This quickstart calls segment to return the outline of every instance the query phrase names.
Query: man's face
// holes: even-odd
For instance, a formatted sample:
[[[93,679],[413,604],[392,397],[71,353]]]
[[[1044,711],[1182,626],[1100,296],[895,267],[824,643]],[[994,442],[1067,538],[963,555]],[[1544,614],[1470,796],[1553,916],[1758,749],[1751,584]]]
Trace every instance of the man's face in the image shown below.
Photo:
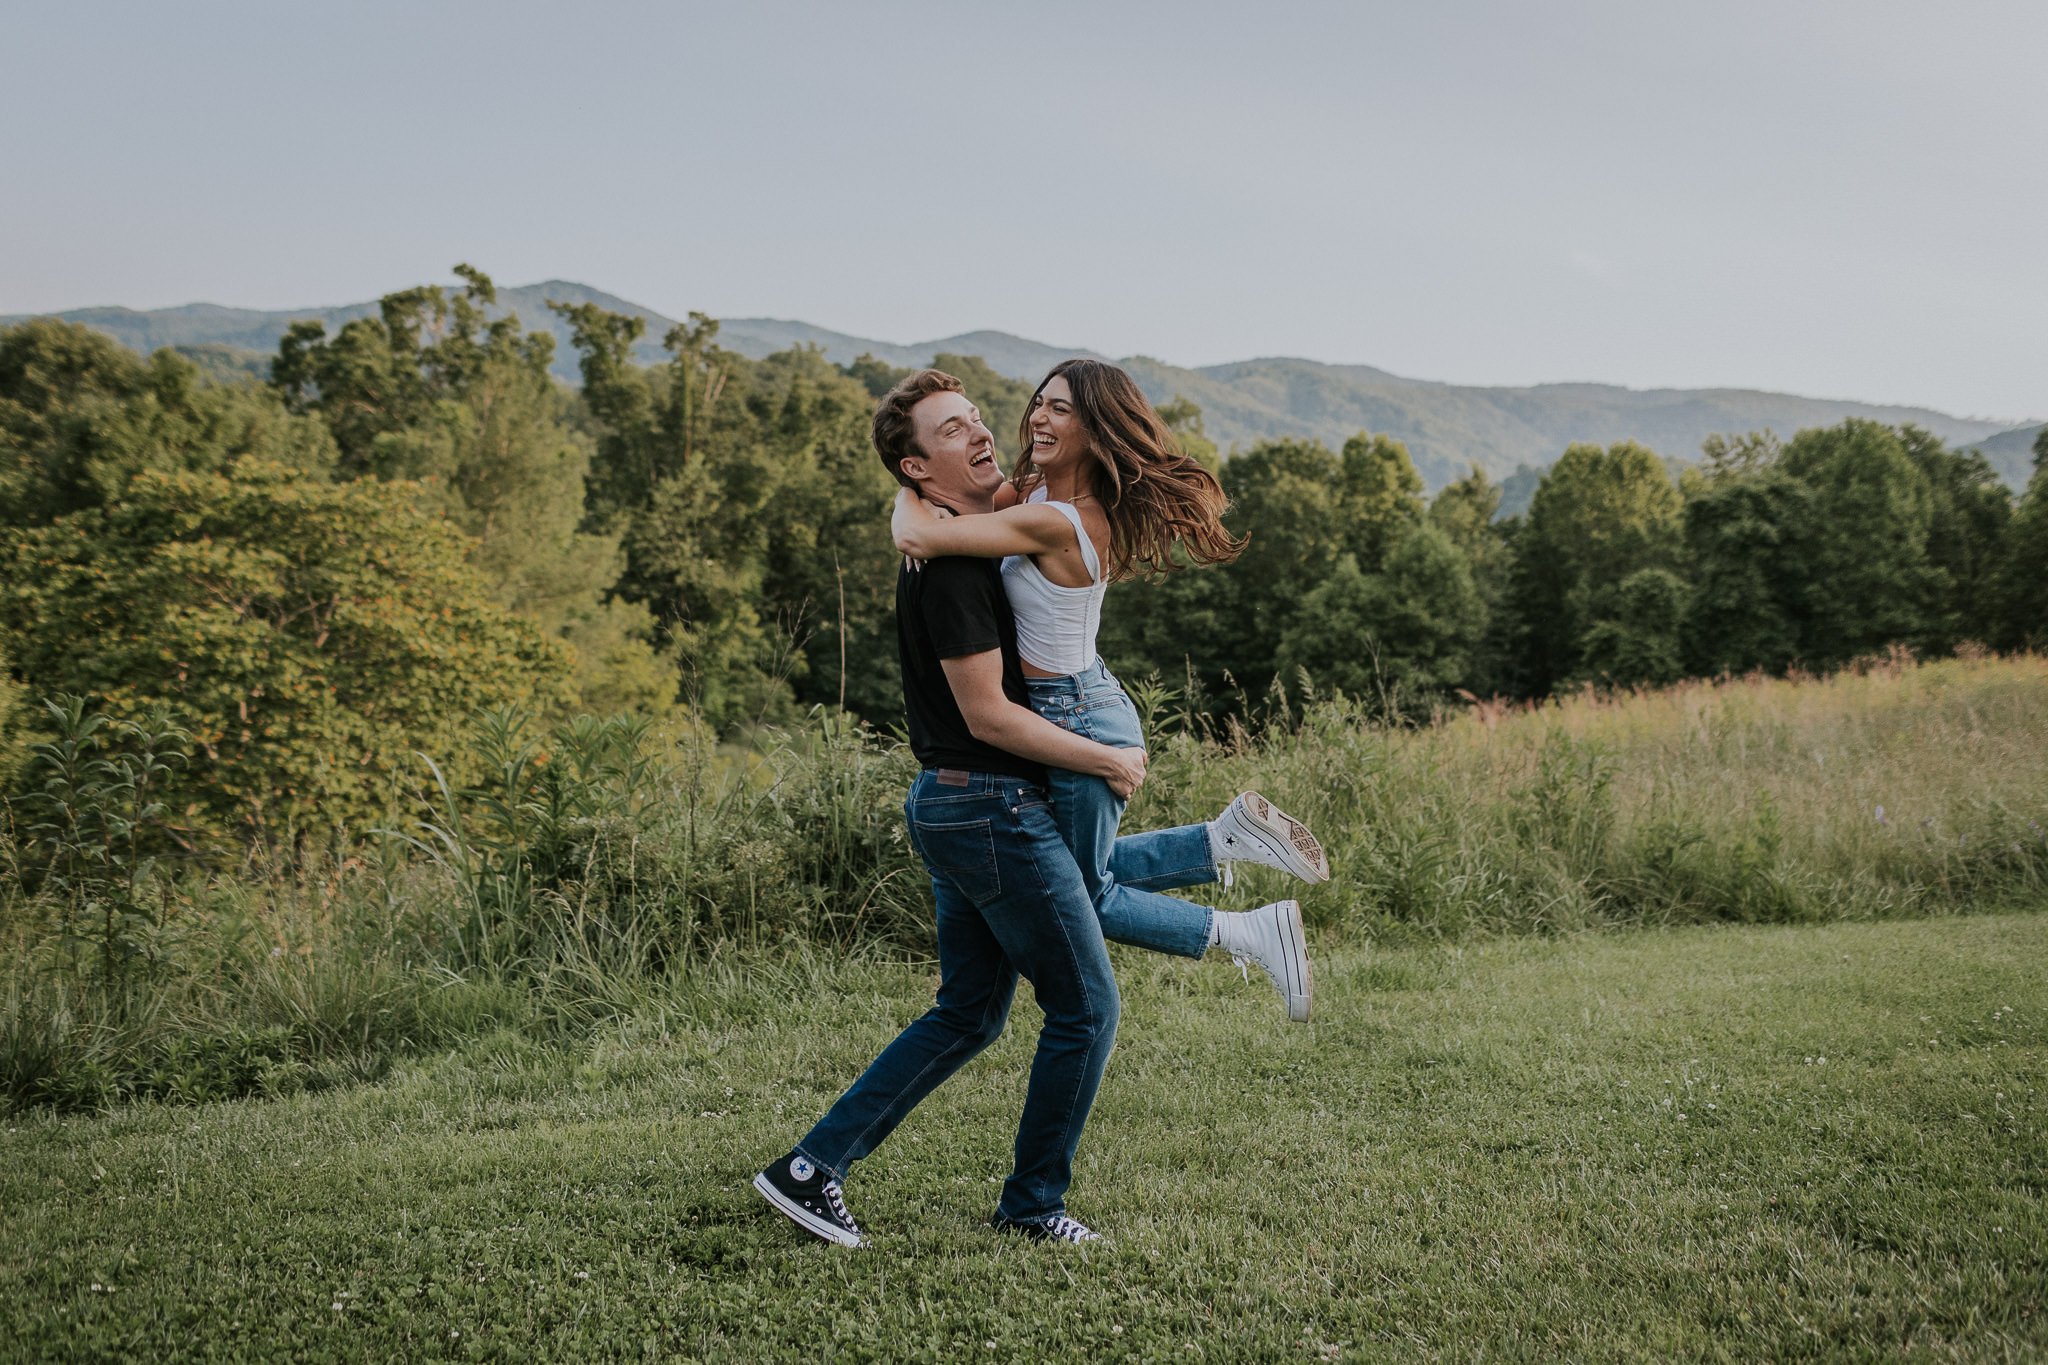
[[[910,457],[901,463],[906,474],[918,483],[922,496],[960,513],[987,511],[1004,476],[996,461],[993,438],[974,405],[958,392],[943,392],[930,395],[911,408],[914,437],[923,457]]]

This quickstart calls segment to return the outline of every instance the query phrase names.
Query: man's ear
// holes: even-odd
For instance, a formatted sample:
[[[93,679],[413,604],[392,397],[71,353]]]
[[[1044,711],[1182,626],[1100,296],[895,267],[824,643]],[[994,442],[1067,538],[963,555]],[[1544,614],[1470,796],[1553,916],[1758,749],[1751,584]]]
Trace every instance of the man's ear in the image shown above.
[[[930,470],[927,461],[914,455],[900,459],[898,466],[904,476],[920,484],[929,476]]]

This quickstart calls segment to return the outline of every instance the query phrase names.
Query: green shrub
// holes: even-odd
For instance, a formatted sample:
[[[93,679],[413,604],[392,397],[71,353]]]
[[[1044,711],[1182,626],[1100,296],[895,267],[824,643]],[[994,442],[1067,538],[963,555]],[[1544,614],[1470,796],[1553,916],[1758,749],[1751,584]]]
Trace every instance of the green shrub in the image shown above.
[[[0,801],[14,791],[17,778],[27,759],[31,743],[30,716],[26,689],[12,675],[4,643],[0,643]]]
[[[142,471],[128,482],[118,503],[77,511],[44,526],[0,534],[0,626],[14,643],[17,667],[41,694],[92,695],[111,719],[132,720],[164,707],[191,732],[193,762],[168,778],[163,799],[197,833],[276,841],[294,833],[367,828],[388,804],[393,783],[410,778],[416,749],[446,749],[478,706],[553,699],[569,668],[567,653],[530,623],[491,603],[458,532],[431,517],[408,484],[319,483],[276,465],[246,459],[228,473]]]

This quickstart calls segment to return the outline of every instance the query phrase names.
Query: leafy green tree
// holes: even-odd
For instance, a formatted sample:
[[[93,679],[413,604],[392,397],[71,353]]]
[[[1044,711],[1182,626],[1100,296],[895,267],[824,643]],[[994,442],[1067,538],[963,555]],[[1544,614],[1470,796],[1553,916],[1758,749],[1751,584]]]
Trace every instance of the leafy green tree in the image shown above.
[[[0,525],[33,526],[119,497],[128,480],[141,470],[221,470],[244,458],[259,458],[318,473],[331,467],[337,455],[321,424],[293,417],[261,387],[209,383],[197,366],[165,349],[144,361],[98,332],[52,319],[39,319],[0,331]]]
[[[572,311],[599,452],[633,477],[614,481],[603,512],[621,529],[627,559],[617,592],[655,612],[660,637],[682,670],[686,692],[709,721],[722,728],[779,718],[797,703],[839,704],[877,719],[893,717],[898,709],[893,621],[894,556],[886,534],[887,508],[895,488],[867,446],[873,399],[866,387],[813,348],[797,348],[754,362],[715,347],[715,324],[702,317],[668,335],[669,364],[634,370],[624,359],[635,333],[627,322],[592,308]],[[686,386],[695,395],[686,406],[678,396]]]
[[[1235,674],[1228,674],[1226,659],[1242,657],[1234,654],[1242,578],[1233,565],[1182,568],[1158,580],[1136,579],[1114,586],[1104,602],[1098,649],[1110,669],[1128,684],[1153,677],[1180,697],[1182,706],[1195,713],[1212,715],[1224,710]],[[1271,657],[1254,666],[1262,667],[1261,681],[1274,675]]]
[[[549,307],[567,320],[579,357],[584,408],[596,419],[595,451],[587,479],[585,504],[592,529],[612,528],[626,512],[645,504],[657,482],[679,463],[679,445],[663,427],[667,385],[661,372],[635,364],[631,350],[645,329],[643,317],[614,313],[587,302],[575,304],[551,303]]]
[[[903,704],[895,627],[895,582],[899,558],[886,530],[897,487],[868,443],[868,414],[861,402],[829,418],[819,414],[812,439],[785,459],[786,476],[774,501],[777,525],[767,545],[764,590],[785,617],[802,623],[796,634],[804,661],[792,680],[799,703],[843,707],[882,725],[898,720]]]
[[[1291,680],[1302,671],[1316,684],[1380,703],[1395,715],[1437,699],[1468,677],[1471,652],[1485,626],[1485,605],[1463,554],[1443,531],[1424,522],[1408,529],[1388,552],[1382,573],[1366,573],[1353,553],[1343,555],[1329,578],[1310,592],[1282,640],[1278,660],[1282,675]]]
[[[1334,573],[1347,542],[1343,508],[1331,492],[1341,486],[1343,467],[1339,457],[1318,441],[1264,441],[1224,462],[1221,480],[1231,505],[1224,522],[1232,533],[1249,537],[1244,553],[1223,572],[1232,586],[1224,628],[1194,663],[1205,690],[1218,699],[1229,695],[1228,679],[1257,696],[1275,675],[1281,641],[1308,595]]]
[[[458,265],[465,287],[451,295],[433,286],[386,295],[378,318],[349,322],[330,342],[319,323],[296,324],[282,344],[272,380],[291,405],[326,420],[340,449],[343,475],[426,481],[436,491],[441,513],[476,542],[474,561],[499,603],[536,621],[576,651],[577,706],[626,703],[636,709],[661,710],[675,694],[645,640],[655,623],[645,608],[607,600],[621,568],[618,538],[585,528],[591,443],[569,424],[574,400],[550,378],[553,337],[523,331],[515,315],[491,318],[496,288],[482,271]],[[592,342],[585,354],[586,379],[595,379],[592,406],[609,403],[633,388],[608,368],[638,334],[639,321],[607,327],[603,313],[568,309],[579,337]],[[631,468],[630,450],[614,441],[603,487],[608,490]],[[642,415],[608,408],[609,420],[627,422]]]
[[[138,719],[164,707],[191,732],[195,758],[167,787],[174,812],[194,832],[268,839],[338,825],[360,830],[384,809],[394,785],[414,781],[417,750],[449,754],[472,711],[498,704],[560,705],[568,653],[529,622],[498,607],[467,558],[468,541],[425,509],[419,485],[368,481],[328,485],[276,464],[247,458],[227,472],[145,470],[130,479],[119,500],[0,537],[0,629],[13,643],[18,668],[37,694],[95,695],[113,720]]]
[[[2044,429],[2033,442],[2034,472],[2009,527],[1997,586],[2000,617],[1997,642],[2012,648],[2048,649],[2048,429]]]
[[[1501,486],[1492,482],[1476,464],[1465,476],[1442,487],[1428,506],[1427,519],[1463,552],[1477,575],[1497,575],[1506,571],[1506,545],[1497,520],[1502,494]]]
[[[1802,430],[1787,445],[1777,467],[1806,486],[1813,495],[1813,515],[1804,536],[1807,608],[1801,655],[1810,666],[1829,667],[1898,641],[1919,646],[1940,643],[1947,576],[1929,558],[1927,545],[1935,514],[1930,483],[1895,429],[1867,419],[1849,419],[1832,428]]]
[[[862,385],[872,399],[879,400],[898,382],[912,372],[910,368],[894,366],[866,352],[841,369],[851,378]]]
[[[1222,457],[1214,442],[1207,436],[1200,406],[1192,400],[1177,394],[1172,400],[1155,408],[1157,413],[1176,439],[1183,453],[1194,459],[1213,474],[1220,473]]]
[[[1711,482],[1719,483],[1762,473],[1775,465],[1783,449],[1783,444],[1770,428],[1741,434],[1712,433],[1702,443],[1702,460],[1698,470]]]
[[[1544,475],[1532,501],[1526,526],[1517,538],[1513,606],[1521,636],[1518,649],[1520,670],[1528,690],[1542,694],[1581,672],[1585,636],[1595,623],[1615,614],[1614,594],[1622,581],[1643,568],[1679,569],[1681,560],[1680,499],[1661,459],[1646,447],[1627,441],[1606,447],[1575,443]]]
[[[1439,693],[1471,680],[1473,653],[1487,626],[1487,606],[1467,556],[1443,531],[1425,521],[1407,529],[1389,550],[1380,580],[1389,601],[1380,636],[1397,678],[1414,695]]]
[[[1816,515],[1813,494],[1804,484],[1767,465],[1743,465],[1690,486],[1684,512],[1684,532],[1693,581],[1683,632],[1688,666],[1698,674],[1741,673],[1755,668],[1780,673],[1801,657],[1807,610],[1807,539]]]
[[[1341,473],[1337,491],[1346,551],[1354,555],[1365,572],[1376,572],[1384,564],[1389,548],[1421,522],[1424,514],[1423,483],[1403,443],[1391,438],[1361,432],[1346,441],[1341,456]]]
[[[1485,620],[1472,650],[1467,677],[1468,690],[1495,694],[1510,687],[1513,645],[1512,622],[1506,610],[1513,560],[1510,538],[1513,525],[1497,518],[1504,490],[1475,465],[1465,476],[1444,486],[1428,506],[1427,521],[1445,534],[1465,558],[1484,606]]]
[[[1098,648],[1114,672],[1132,682],[1155,677],[1191,711],[1205,712],[1222,696],[1227,679],[1215,661],[1218,651],[1226,648],[1236,615],[1237,579],[1230,566],[1184,566],[1164,578],[1125,582],[1106,600]],[[1223,467],[1220,453],[1205,433],[1201,409],[1196,402],[1179,395],[1156,410],[1184,452],[1215,474]],[[1204,660],[1198,673],[1195,660]]]
[[[1945,650],[1962,640],[1989,641],[1999,632],[1997,580],[2005,549],[2004,541],[2013,510],[2013,496],[1989,461],[1978,450],[1952,451],[1938,438],[1914,425],[1899,428],[1901,443],[1925,479],[1929,490],[1929,522],[1926,546],[1928,562],[1942,576],[1943,590],[1928,627],[1927,644]]]
[[[1652,567],[1636,571],[1620,583],[1607,605],[1606,615],[1589,629],[1582,644],[1581,678],[1607,686],[1665,686],[1685,676],[1682,633],[1689,593],[1685,581],[1667,569]]]

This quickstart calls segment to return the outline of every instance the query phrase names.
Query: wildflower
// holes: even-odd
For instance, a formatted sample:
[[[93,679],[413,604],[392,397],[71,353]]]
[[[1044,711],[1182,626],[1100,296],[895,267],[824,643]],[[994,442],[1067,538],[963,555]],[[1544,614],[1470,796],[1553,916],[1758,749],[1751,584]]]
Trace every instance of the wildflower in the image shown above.
[[[1875,807],[1875,820],[1878,825],[1883,826],[1887,826],[1889,822],[1886,817],[1884,808],[1881,804]]]

